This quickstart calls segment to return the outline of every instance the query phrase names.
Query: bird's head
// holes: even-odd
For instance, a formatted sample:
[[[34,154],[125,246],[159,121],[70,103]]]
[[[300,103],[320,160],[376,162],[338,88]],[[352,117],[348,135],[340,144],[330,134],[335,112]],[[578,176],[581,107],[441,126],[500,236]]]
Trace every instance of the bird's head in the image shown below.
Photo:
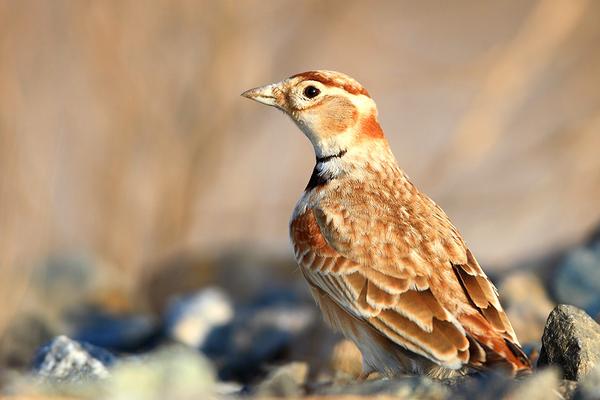
[[[369,94],[357,81],[346,75],[338,72],[318,70],[301,73],[279,82],[248,90],[241,95],[258,102],[278,108],[289,115],[310,140],[314,146],[317,157],[326,157],[345,152],[364,143],[383,139],[383,133],[377,119],[377,108]]]

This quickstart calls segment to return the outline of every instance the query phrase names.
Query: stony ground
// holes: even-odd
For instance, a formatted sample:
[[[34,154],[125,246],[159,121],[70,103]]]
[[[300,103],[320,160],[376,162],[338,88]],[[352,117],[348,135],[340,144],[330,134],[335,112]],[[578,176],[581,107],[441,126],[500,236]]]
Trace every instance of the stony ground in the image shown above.
[[[600,235],[592,235],[586,242],[553,257],[527,265],[503,276],[494,277],[509,316],[525,349],[535,366],[533,374],[512,379],[497,372],[439,381],[411,375],[388,380],[376,375],[362,381],[357,379],[361,371],[361,356],[354,345],[331,332],[325,327],[299,276],[281,274],[281,270],[294,270],[292,266],[273,261],[273,267],[255,265],[263,261],[245,255],[242,262],[227,262],[216,266],[215,273],[194,291],[189,291],[184,295],[173,293],[166,279],[158,279],[161,289],[153,292],[152,299],[164,303],[160,313],[151,309],[121,312],[107,301],[61,308],[61,312],[53,315],[25,315],[17,319],[6,335],[1,349],[0,393],[10,398],[159,399],[304,397],[309,398],[355,398],[366,397],[414,399],[600,399],[600,247]],[[44,290],[60,288],[67,296],[82,288],[81,279],[67,284],[59,280],[61,285]],[[55,274],[73,278],[74,271],[62,265]]]

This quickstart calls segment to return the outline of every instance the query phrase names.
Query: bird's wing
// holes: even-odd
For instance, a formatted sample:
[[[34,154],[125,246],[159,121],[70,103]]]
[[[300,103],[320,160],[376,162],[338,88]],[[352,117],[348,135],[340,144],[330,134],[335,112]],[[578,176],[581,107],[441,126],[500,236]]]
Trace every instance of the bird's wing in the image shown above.
[[[365,322],[392,341],[415,353],[453,369],[465,364],[477,367],[496,361],[507,362],[515,370],[528,369],[529,363],[521,351],[513,330],[499,302],[496,291],[441,209],[427,198],[424,209],[410,215],[418,217],[404,225],[373,213],[350,213],[344,210],[324,207],[309,209],[291,222],[291,234],[296,258],[309,283],[318,288],[351,315]]]

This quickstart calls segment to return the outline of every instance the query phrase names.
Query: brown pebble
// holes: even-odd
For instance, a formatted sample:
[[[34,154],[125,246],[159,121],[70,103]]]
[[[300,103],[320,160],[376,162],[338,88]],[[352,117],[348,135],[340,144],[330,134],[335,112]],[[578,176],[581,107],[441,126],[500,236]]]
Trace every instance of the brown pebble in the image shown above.
[[[348,340],[341,340],[334,346],[330,360],[330,365],[336,377],[357,378],[362,374],[362,357],[360,351],[352,341]]]

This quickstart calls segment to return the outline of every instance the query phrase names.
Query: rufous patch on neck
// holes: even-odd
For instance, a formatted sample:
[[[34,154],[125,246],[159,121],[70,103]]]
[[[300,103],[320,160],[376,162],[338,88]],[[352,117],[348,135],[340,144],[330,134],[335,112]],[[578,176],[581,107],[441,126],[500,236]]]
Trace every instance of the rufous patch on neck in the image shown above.
[[[322,83],[323,85],[341,88],[347,92],[354,95],[363,95],[370,97],[369,92],[357,82],[350,78],[342,74],[332,75],[334,74],[321,71],[307,71],[292,76],[291,78],[301,78],[304,80],[313,80]]]
[[[371,113],[370,115],[362,120],[361,125],[360,134],[372,138],[379,139],[385,137],[382,129],[376,118],[375,113]]]

